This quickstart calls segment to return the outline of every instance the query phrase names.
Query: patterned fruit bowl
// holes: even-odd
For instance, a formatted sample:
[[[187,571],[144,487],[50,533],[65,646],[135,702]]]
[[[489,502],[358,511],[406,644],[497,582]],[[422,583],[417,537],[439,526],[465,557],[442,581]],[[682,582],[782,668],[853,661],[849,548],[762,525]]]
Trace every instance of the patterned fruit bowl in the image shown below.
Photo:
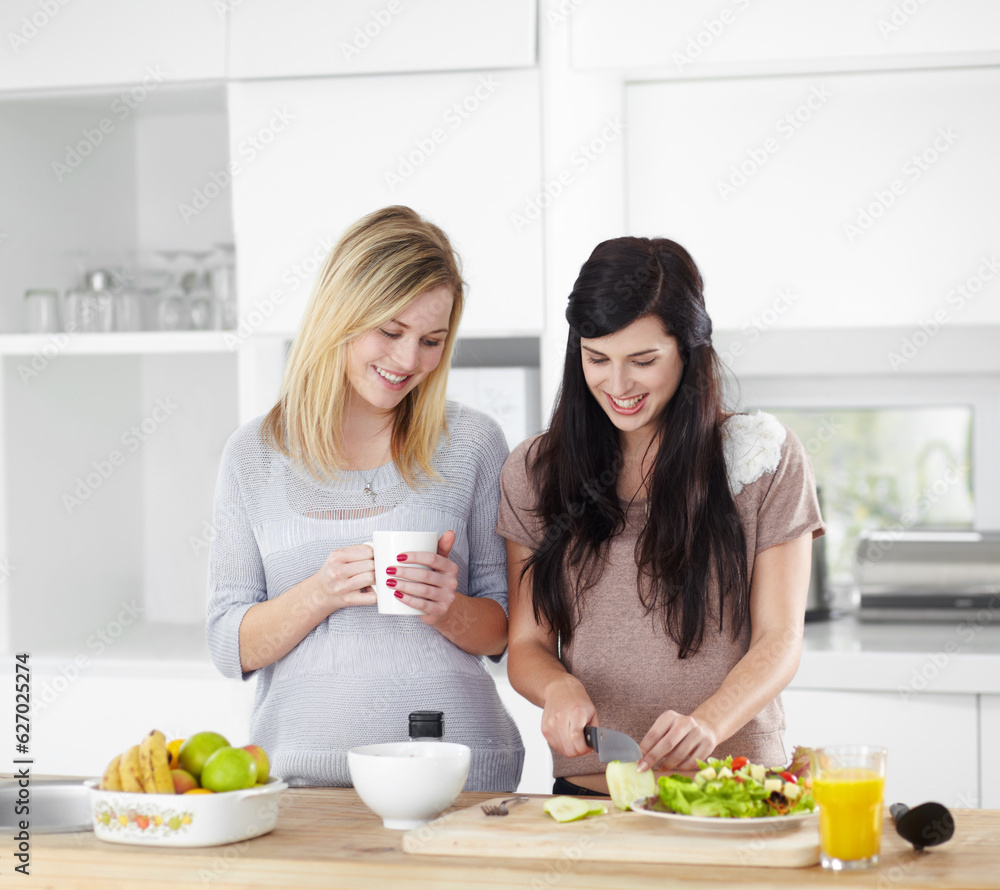
[[[99,789],[100,779],[89,779],[84,784],[88,789],[94,831],[97,838],[114,843],[162,846],[194,847],[220,845],[247,840],[270,832],[277,822],[280,793],[289,786],[281,778],[271,776],[268,781],[245,790],[206,794],[172,794],[134,793]]]

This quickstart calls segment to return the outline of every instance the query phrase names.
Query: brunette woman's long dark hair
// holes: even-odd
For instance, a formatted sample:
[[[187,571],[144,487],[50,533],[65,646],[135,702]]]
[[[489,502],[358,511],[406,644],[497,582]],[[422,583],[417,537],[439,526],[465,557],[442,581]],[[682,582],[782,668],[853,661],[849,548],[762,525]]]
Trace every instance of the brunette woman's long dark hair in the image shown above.
[[[654,460],[649,483],[649,518],[637,541],[635,555],[640,574],[650,582],[637,592],[648,613],[655,613],[683,657],[699,651],[709,615],[708,590],[717,589],[719,631],[728,607],[734,640],[749,618],[749,583],[744,533],[728,483],[721,431],[723,419],[721,365],[711,342],[711,322],[705,309],[700,272],[686,250],[671,240],[625,237],[600,243],[582,267],[569,298],[566,316],[570,326],[562,384],[549,429],[534,445],[529,456],[529,476],[540,496],[536,510],[546,534],[524,565],[531,573],[534,616],[559,634],[562,646],[570,642],[586,593],[601,576],[610,539],[625,529],[625,509],[618,498],[617,481],[622,462],[618,431],[587,388],[582,366],[580,339],[607,336],[648,315],[658,318],[677,342],[686,363],[678,389],[657,420]]]

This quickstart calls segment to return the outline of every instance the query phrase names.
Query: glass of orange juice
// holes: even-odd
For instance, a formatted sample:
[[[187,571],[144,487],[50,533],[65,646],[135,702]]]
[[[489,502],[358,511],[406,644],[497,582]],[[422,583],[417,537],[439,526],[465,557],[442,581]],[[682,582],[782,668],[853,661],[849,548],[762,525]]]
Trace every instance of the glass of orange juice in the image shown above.
[[[883,819],[883,798],[886,762],[886,749],[872,746],[828,746],[814,750],[812,757],[813,794],[819,809],[821,864],[823,868],[838,870],[864,869],[878,865]]]

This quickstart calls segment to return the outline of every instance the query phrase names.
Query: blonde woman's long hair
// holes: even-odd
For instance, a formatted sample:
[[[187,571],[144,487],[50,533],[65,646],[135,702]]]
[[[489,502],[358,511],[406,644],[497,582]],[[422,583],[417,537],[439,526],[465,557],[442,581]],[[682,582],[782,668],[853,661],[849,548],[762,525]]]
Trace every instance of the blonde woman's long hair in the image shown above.
[[[447,433],[445,402],[448,370],[463,305],[464,284],[458,259],[445,233],[406,206],[390,206],[367,215],[350,227],[326,258],[319,273],[287,362],[280,397],[265,419],[262,430],[265,441],[324,484],[331,482],[346,465],[339,432],[343,429],[350,390],[347,373],[349,347],[353,339],[389,322],[420,296],[444,284],[454,292],[448,332],[439,365],[400,403],[395,412],[391,440],[391,456],[407,483],[415,487],[421,472],[431,479],[437,478],[430,461],[441,436]]]

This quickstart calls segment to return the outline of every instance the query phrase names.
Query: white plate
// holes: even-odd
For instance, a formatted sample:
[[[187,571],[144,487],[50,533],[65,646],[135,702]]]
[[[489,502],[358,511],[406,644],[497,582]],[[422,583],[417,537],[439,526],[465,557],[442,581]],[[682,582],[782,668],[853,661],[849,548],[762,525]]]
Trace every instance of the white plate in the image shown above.
[[[738,835],[751,835],[762,832],[781,832],[804,825],[817,824],[818,816],[817,811],[786,816],[778,816],[743,818],[700,817],[646,809],[642,806],[643,800],[636,800],[632,805],[632,811],[648,816],[665,820],[671,825],[679,829]]]

